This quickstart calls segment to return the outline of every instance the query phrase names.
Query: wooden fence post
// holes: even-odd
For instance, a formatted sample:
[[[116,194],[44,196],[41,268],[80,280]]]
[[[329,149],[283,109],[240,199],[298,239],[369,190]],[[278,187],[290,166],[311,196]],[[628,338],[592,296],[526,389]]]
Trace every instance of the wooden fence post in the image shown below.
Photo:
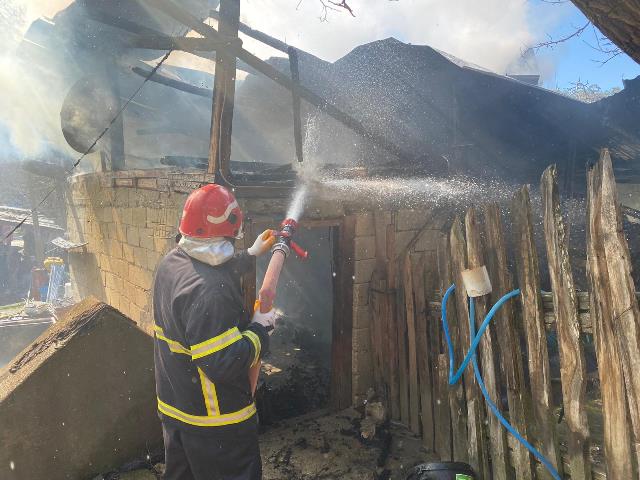
[[[471,368],[467,368],[464,373],[465,391],[467,403],[469,462],[481,479],[487,480],[491,478],[488,456],[485,441],[484,405]],[[456,217],[452,226],[450,236],[451,260],[451,270],[456,286],[455,296],[458,316],[459,342],[461,350],[466,353],[470,345],[469,313],[467,296],[462,279],[461,272],[466,269],[466,243],[464,238],[460,219]]]
[[[599,164],[601,185],[600,186],[600,226],[609,280],[614,334],[618,341],[625,380],[627,397],[634,437],[634,452],[640,470],[640,311],[636,295],[634,282],[631,273],[630,253],[623,229],[620,207],[612,164],[609,152],[604,149]]]
[[[620,349],[614,330],[614,318],[610,288],[610,281],[601,222],[603,162],[599,162],[596,166],[587,171],[588,212],[587,235],[588,270],[591,287],[591,308],[590,312],[594,333],[603,408],[604,440],[605,458],[608,478],[617,479],[632,478],[632,469],[629,427],[625,394],[625,388]]]
[[[497,385],[498,377],[496,370],[497,346],[495,335],[495,329],[492,324],[484,333],[479,346],[479,356],[481,360],[480,366],[487,391],[492,400],[496,405],[500,405],[500,397]],[[487,411],[489,426],[491,453],[492,478],[496,480],[506,480],[508,476],[508,450],[506,440],[505,431],[497,418]],[[469,269],[477,268],[484,265],[484,253],[476,211],[473,207],[467,210],[465,220],[468,260],[467,265]],[[487,296],[475,298],[476,314],[476,331],[482,322],[487,312]]]
[[[535,438],[541,452],[558,471],[562,476],[562,464],[560,458],[553,411],[550,371],[542,300],[540,292],[539,267],[537,251],[534,243],[530,201],[528,188],[524,186],[514,195],[512,212],[516,229],[515,247],[517,252],[516,259],[521,298],[523,320],[528,351],[528,360],[535,424],[537,425]],[[540,470],[540,477],[547,479],[552,477],[545,471]]]
[[[530,440],[528,433],[530,421],[526,405],[525,396],[529,394],[524,381],[523,357],[521,353],[520,341],[514,317],[513,302],[509,301],[503,305],[496,315],[493,321],[500,330],[501,334],[497,335],[501,357],[501,366],[506,381],[510,423],[524,438]],[[505,242],[500,214],[500,208],[496,203],[485,206],[484,214],[487,260],[487,267],[493,283],[493,291],[491,295],[492,304],[496,302],[504,295],[513,289],[512,280],[508,270]],[[520,480],[531,480],[533,476],[530,453],[525,446],[516,442],[513,453],[516,478]]]
[[[462,381],[450,387],[448,380],[449,370],[449,361],[446,344],[444,348],[445,354],[438,357],[438,366],[439,370],[438,385],[440,398],[445,402],[448,397],[448,407],[450,411],[450,433],[451,443],[448,447],[446,432],[442,434],[436,427],[436,437],[440,436],[436,443],[442,449],[449,448],[447,457],[441,453],[441,458],[455,458],[460,461],[468,462],[469,457],[467,429],[467,420],[466,401]],[[438,245],[438,265],[439,275],[443,283],[442,289],[443,293],[453,282],[450,265],[450,246],[449,236],[444,235]],[[454,367],[461,362],[461,352],[460,337],[457,319],[457,312],[455,302],[451,301],[447,306],[449,328],[453,343],[456,348],[454,354]],[[437,416],[435,420],[446,427],[446,419]]]
[[[556,320],[561,372],[562,393],[565,419],[567,426],[567,450],[571,479],[591,480],[589,428],[587,421],[585,396],[586,386],[586,372],[584,356],[580,341],[580,327],[577,310],[577,301],[567,243],[565,226],[560,207],[556,168],[553,164],[547,168],[542,175],[541,188],[544,215],[543,220],[548,262]]]

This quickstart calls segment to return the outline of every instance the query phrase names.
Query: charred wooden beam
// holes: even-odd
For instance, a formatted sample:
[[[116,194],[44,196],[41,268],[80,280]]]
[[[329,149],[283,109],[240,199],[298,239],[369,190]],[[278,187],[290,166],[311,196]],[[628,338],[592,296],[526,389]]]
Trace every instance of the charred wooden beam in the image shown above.
[[[286,43],[258,30],[253,29],[240,21],[239,26],[239,31],[256,40],[284,53],[288,53],[291,46]],[[214,10],[210,10],[210,17],[219,21],[220,16],[218,11]]]
[[[368,129],[358,120],[338,108],[327,100],[303,86],[294,82],[285,74],[241,47],[235,46],[224,47],[219,52],[224,51],[228,54],[233,55],[264,75],[288,90],[297,92],[300,97],[360,135],[368,139],[377,146],[402,159],[410,159],[415,156],[382,136]],[[219,39],[224,38],[224,32],[219,32],[214,28],[202,22],[172,0],[156,0],[148,4],[184,24],[200,34],[208,38]]]
[[[131,38],[128,44],[129,47],[155,50],[180,50],[188,52],[208,52],[215,51],[225,46],[231,46],[236,43],[240,47],[242,43],[240,39],[235,39],[231,38],[224,40],[207,38],[189,37],[176,37],[161,35],[138,35]]]
[[[214,174],[216,182],[220,182],[224,178],[230,178],[230,169],[231,143],[235,90],[236,68],[236,56],[231,53],[239,47],[230,41],[227,46],[217,51],[211,126],[211,135],[208,165],[208,173]],[[220,34],[216,36],[203,35],[218,40],[228,38],[237,39],[240,14],[240,0],[220,0],[220,19],[219,24]],[[205,25],[195,17],[191,17],[190,21]]]
[[[294,88],[292,91],[294,131],[294,136],[297,161],[302,163],[303,159],[302,123],[301,122],[301,105],[300,96]],[[291,46],[288,51],[291,77],[292,81],[295,85],[299,85],[299,71],[297,50]]]
[[[205,88],[195,86],[188,83],[173,79],[156,72],[153,76],[149,77],[150,72],[145,69],[138,67],[133,67],[132,72],[142,77],[147,78],[148,76],[150,81],[157,83],[188,93],[210,99],[212,97],[213,91]]]

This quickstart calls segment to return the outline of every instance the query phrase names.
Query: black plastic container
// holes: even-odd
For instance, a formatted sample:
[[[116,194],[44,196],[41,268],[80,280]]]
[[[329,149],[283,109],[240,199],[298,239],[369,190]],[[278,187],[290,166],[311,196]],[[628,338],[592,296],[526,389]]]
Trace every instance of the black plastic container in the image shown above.
[[[405,480],[474,480],[477,478],[469,465],[461,462],[435,462],[433,463],[425,463],[418,465],[411,470]]]

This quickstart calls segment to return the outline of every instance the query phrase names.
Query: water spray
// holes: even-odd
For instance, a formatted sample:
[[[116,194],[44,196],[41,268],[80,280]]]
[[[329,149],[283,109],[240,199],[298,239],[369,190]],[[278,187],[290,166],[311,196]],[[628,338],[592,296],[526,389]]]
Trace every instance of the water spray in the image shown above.
[[[278,282],[286,259],[292,250],[299,259],[306,260],[309,256],[308,252],[295,242],[292,238],[298,228],[298,220],[302,213],[306,196],[306,186],[302,186],[295,194],[286,219],[281,223],[280,230],[271,232],[277,239],[271,250],[272,256],[267,268],[259,294],[254,306],[254,310],[266,313],[272,309],[275,300]],[[259,361],[249,372],[250,385],[255,395],[261,365]]]

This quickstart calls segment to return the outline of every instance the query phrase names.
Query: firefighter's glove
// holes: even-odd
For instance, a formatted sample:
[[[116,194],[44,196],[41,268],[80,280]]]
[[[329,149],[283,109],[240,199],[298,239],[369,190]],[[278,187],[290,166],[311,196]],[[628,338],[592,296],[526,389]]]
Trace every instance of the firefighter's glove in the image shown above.
[[[270,336],[276,326],[276,324],[280,316],[278,311],[273,308],[269,312],[263,313],[259,311],[261,310],[256,310],[252,318],[252,322],[262,325],[267,331]]]
[[[268,252],[275,243],[277,239],[272,230],[264,230],[256,239],[253,245],[247,249],[248,254],[254,256],[258,257]]]

